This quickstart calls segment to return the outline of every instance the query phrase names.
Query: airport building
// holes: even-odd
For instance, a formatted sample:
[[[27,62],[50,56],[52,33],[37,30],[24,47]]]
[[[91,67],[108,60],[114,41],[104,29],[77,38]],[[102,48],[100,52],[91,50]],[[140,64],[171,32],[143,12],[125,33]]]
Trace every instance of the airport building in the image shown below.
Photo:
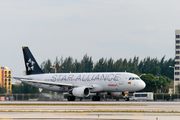
[[[1,67],[0,72],[0,87],[5,87],[7,91],[7,94],[11,94],[12,92],[12,79],[11,78],[12,74],[12,70],[8,69],[10,68],[5,67]]]

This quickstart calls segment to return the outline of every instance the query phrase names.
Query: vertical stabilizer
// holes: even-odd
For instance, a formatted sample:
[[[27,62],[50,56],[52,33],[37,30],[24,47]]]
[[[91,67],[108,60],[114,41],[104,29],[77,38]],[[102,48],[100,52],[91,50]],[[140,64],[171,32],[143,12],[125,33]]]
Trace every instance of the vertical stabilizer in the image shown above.
[[[43,74],[44,73],[39,66],[36,61],[29,49],[28,47],[22,47],[24,58],[26,70],[26,74],[28,75],[35,74]]]

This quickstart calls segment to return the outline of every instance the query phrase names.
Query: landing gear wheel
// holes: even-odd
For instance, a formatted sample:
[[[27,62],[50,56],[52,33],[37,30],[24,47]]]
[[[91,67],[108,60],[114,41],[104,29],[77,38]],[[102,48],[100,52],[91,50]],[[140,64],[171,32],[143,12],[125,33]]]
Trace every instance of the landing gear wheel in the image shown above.
[[[68,96],[67,99],[69,101],[75,101],[75,96]]]
[[[92,101],[100,101],[100,97],[98,96],[93,96]]]
[[[123,99],[126,101],[129,101],[129,97],[127,97]]]
[[[96,101],[96,96],[93,96],[92,99],[92,101]]]

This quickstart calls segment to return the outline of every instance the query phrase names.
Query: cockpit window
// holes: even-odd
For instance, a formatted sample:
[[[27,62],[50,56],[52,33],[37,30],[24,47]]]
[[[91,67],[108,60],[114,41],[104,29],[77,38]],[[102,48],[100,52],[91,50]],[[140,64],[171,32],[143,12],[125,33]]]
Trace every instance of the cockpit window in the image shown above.
[[[129,80],[140,80],[140,78],[136,77],[130,77]]]

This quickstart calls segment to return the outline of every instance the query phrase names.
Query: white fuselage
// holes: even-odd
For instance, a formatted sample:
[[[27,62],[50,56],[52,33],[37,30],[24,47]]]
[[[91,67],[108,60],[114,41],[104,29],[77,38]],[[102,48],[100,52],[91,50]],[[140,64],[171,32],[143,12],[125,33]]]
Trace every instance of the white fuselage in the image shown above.
[[[140,77],[132,73],[124,72],[108,72],[104,73],[64,73],[48,74],[28,75],[24,77],[27,78],[40,81],[47,82],[62,83],[71,84],[79,86],[92,86],[92,89],[89,90],[92,92],[123,92],[127,91],[132,92],[142,90],[145,86],[145,85],[144,81],[139,78]],[[34,86],[37,87],[53,91],[59,92],[68,91],[68,87],[51,85],[38,83],[24,82],[26,83]]]

